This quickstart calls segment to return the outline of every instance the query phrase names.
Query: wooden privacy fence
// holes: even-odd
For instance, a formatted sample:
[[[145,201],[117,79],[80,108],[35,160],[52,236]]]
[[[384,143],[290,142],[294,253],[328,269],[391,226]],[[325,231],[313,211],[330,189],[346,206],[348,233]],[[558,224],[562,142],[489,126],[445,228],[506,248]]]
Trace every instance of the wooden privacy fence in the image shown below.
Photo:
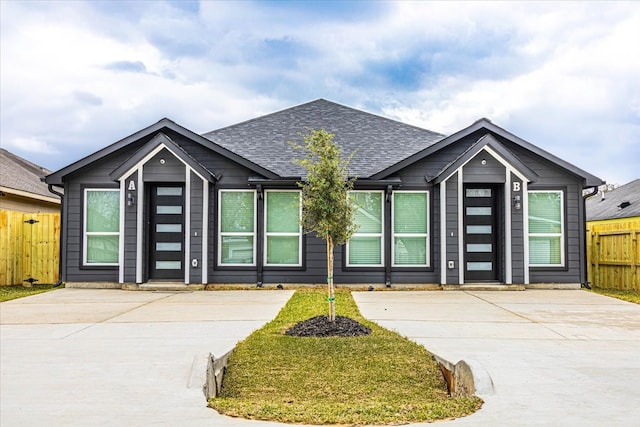
[[[587,243],[588,279],[592,286],[601,288],[627,290],[640,290],[640,218],[628,218],[623,219],[588,222],[586,235]]]
[[[4,210],[0,210],[0,285],[16,285],[21,284],[28,285],[32,283],[43,284],[52,284],[58,281],[59,269],[60,213],[27,213]]]

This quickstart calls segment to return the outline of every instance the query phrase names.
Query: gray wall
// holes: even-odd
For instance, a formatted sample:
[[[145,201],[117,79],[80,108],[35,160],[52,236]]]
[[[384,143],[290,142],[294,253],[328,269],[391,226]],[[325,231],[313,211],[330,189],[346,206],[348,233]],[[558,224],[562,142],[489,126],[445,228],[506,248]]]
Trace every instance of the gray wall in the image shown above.
[[[581,257],[584,240],[580,179],[509,141],[496,137],[517,157],[541,177],[528,187],[534,189],[559,189],[565,192],[566,268],[531,268],[530,282],[578,282],[584,274]],[[112,187],[116,185],[109,177],[109,173],[133,155],[149,137],[113,154],[65,179],[65,208],[64,227],[67,234],[63,270],[67,281],[118,281],[118,268],[81,268],[82,220],[82,187]],[[430,267],[426,268],[393,268],[390,272],[391,283],[440,283],[440,226],[439,185],[433,186],[431,179],[462,154],[485,132],[468,137],[428,157],[405,168],[394,175],[402,180],[401,190],[429,190]],[[217,267],[217,214],[218,190],[225,188],[249,189],[248,179],[256,174],[245,167],[177,134],[167,131],[168,135],[192,157],[221,178],[209,187],[208,279],[210,283],[255,283],[258,278],[257,267],[233,268]],[[303,268],[277,269],[270,266],[263,269],[263,283],[313,283],[324,284],[326,280],[326,267],[325,242],[312,234],[303,238]],[[191,183],[191,257],[199,260],[199,267],[188,267],[192,283],[200,283],[202,275],[202,180],[192,173],[189,178]],[[459,283],[458,239],[457,174],[447,181],[447,260],[455,261],[456,268],[446,273],[448,283]],[[149,162],[144,169],[146,182],[184,182],[186,168],[168,152],[162,152]],[[337,247],[334,254],[336,268],[334,276],[336,283],[385,283],[385,268],[344,268],[344,247]],[[464,182],[481,182],[504,183],[504,167],[484,152],[469,162],[464,169]],[[522,211],[511,209],[513,283],[521,283],[524,279],[523,217]],[[135,281],[136,206],[125,208],[125,281]],[[389,223],[390,205],[385,205],[385,223]],[[390,251],[391,242],[388,238],[385,251]],[[160,166],[160,157],[165,158],[165,164]],[[479,163],[484,158],[488,162],[484,166]],[[513,174],[512,182],[518,180]],[[499,255],[504,261],[504,252]]]

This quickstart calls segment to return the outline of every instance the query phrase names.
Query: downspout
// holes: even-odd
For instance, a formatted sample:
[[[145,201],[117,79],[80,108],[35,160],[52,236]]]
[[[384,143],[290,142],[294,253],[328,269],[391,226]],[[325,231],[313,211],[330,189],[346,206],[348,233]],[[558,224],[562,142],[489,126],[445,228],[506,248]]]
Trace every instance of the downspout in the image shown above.
[[[583,262],[584,266],[584,272],[585,276],[584,281],[581,285],[587,289],[591,289],[591,286],[588,281],[588,262],[587,249],[586,226],[587,221],[586,204],[586,199],[590,198],[598,193],[598,186],[594,186],[591,192],[583,196],[583,209],[584,221],[583,228],[585,235],[583,241],[583,248],[584,258]]]
[[[53,286],[54,288],[61,286],[64,282],[62,263],[63,252],[64,244],[63,246],[64,234],[64,194],[53,189],[54,184],[48,184],[48,189],[51,193],[60,197],[60,233],[60,246],[59,251],[60,257],[58,265],[59,273],[59,279]],[[44,177],[42,180],[44,181]]]

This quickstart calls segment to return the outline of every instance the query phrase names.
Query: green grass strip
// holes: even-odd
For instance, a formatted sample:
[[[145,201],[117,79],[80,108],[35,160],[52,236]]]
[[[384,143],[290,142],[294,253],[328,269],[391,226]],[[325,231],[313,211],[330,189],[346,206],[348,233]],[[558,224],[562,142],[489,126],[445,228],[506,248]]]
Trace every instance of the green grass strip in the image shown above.
[[[360,425],[367,424],[395,424],[430,421],[460,417],[475,412],[483,403],[478,397],[452,398],[448,396],[446,385],[437,364],[425,348],[362,317],[350,293],[342,290],[336,293],[336,314],[350,317],[371,328],[372,332],[369,336],[350,337],[307,338],[286,336],[284,332],[296,323],[327,312],[326,294],[318,290],[298,290],[275,319],[237,345],[230,358],[221,396],[210,400],[210,406],[219,412],[231,416],[291,423]]]
[[[592,292],[626,301],[638,304],[640,304],[640,290],[621,290],[611,289],[593,288]]]
[[[53,286],[49,284],[34,284],[30,287],[25,287],[21,285],[16,285],[0,286],[0,302],[2,302],[20,298],[28,296],[46,292],[54,290]]]

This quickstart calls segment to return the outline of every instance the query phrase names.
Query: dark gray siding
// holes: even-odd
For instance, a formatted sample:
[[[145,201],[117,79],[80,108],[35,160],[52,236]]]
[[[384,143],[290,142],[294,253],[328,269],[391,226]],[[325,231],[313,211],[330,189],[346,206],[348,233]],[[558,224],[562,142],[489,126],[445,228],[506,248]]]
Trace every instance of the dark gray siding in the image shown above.
[[[517,182],[520,183],[520,192],[512,192],[512,196],[519,195],[521,207],[520,209],[515,209],[512,202],[511,217],[511,232],[512,236],[511,243],[512,271],[512,282],[518,284],[524,283],[524,241],[523,234],[524,230],[523,217],[523,211],[522,207],[523,199],[522,181],[517,176],[512,173],[511,176],[512,188],[513,190],[513,183]]]
[[[578,177],[557,167],[547,160],[509,142],[504,143],[518,158],[539,176],[536,180],[527,187],[531,190],[539,189],[560,190],[564,191],[565,209],[565,267],[550,268],[540,267],[530,267],[530,283],[581,283],[584,279],[584,267],[583,263],[584,243],[584,211],[582,197],[582,182]]]
[[[203,199],[203,180],[191,171],[189,178],[190,180],[190,221],[190,260],[188,260],[190,269],[189,274],[189,279],[190,283],[202,283],[202,251]],[[190,261],[197,260],[197,265],[195,268]]]
[[[83,188],[118,188],[118,183],[110,179],[109,174],[118,166],[127,159],[140,147],[136,144],[132,144],[125,150],[113,154],[65,179],[65,199],[67,204],[65,212],[64,225],[67,235],[66,244],[62,249],[65,254],[65,263],[62,267],[65,273],[66,281],[71,282],[99,281],[118,282],[119,278],[118,267],[82,267],[83,211]]]
[[[505,183],[505,167],[488,153],[482,150],[463,167],[463,181],[466,183]],[[483,159],[485,162],[484,166],[482,163]]]
[[[167,149],[163,149],[158,153],[143,166],[143,180],[146,182],[185,182],[185,165],[169,151]]]
[[[452,269],[447,268],[447,273],[446,275],[448,284],[459,284],[459,272],[461,260],[459,258],[458,238],[459,234],[458,223],[458,187],[459,173],[455,173],[446,183],[446,258],[447,261],[454,261],[456,267]]]

